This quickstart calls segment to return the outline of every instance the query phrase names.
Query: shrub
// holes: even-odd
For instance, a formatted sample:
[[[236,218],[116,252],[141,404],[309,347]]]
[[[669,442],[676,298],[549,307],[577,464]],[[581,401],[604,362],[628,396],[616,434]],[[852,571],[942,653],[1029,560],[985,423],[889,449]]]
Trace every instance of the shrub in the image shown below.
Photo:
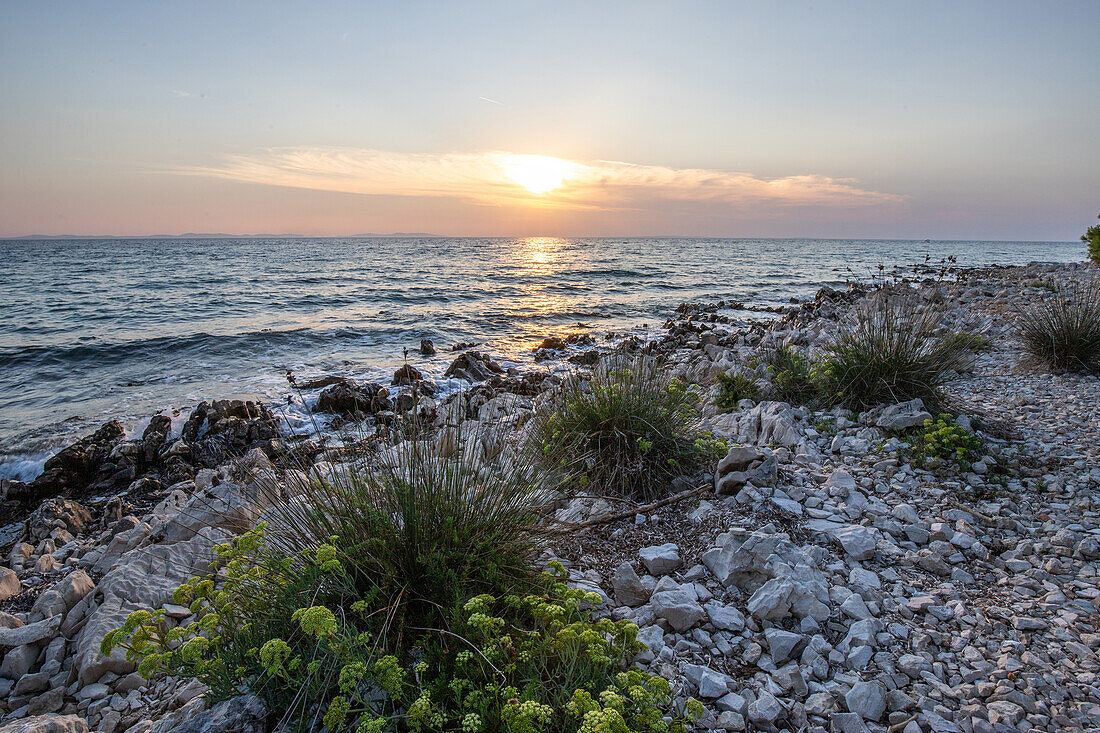
[[[695,449],[693,429],[699,396],[697,390],[670,376],[657,361],[643,358],[628,360],[620,358],[601,363],[591,376],[573,374],[547,396],[547,402],[535,415],[531,430],[533,445],[545,464],[579,476],[582,484],[607,493],[649,499],[667,489],[672,479],[692,468],[699,457]]]
[[[1093,225],[1088,227],[1084,235],[1081,236],[1081,240],[1086,243],[1089,257],[1093,262],[1100,263],[1100,225]]]
[[[146,678],[158,673],[201,679],[220,700],[246,689],[261,695],[292,731],[352,728],[363,733],[387,730],[442,731],[588,731],[607,721],[619,731],[663,731],[666,718],[681,728],[687,721],[673,706],[667,681],[626,668],[640,648],[636,626],[626,621],[594,620],[584,608],[600,597],[567,588],[559,565],[555,575],[539,574],[531,565],[542,538],[542,520],[554,494],[554,480],[530,454],[495,436],[447,430],[430,440],[422,427],[406,426],[396,432],[416,437],[374,452],[350,451],[351,462],[278,487],[266,484],[261,490],[274,502],[268,522],[217,549],[211,574],[181,584],[173,600],[192,609],[193,622],[175,627],[162,610],[137,611],[103,639],[102,652],[124,648]]]
[[[383,730],[558,733],[602,730],[647,733],[681,732],[702,707],[692,700],[681,710],[674,707],[668,680],[626,666],[644,645],[637,641],[638,627],[627,620],[593,619],[583,606],[601,601],[597,595],[566,587],[562,567],[543,575],[527,595],[478,595],[447,609],[448,626],[416,630],[407,653],[394,653],[370,633],[385,607],[332,590],[352,584],[343,563],[325,558],[334,548],[327,544],[286,559],[313,580],[316,594],[302,600],[313,605],[296,608],[278,605],[261,610],[254,595],[263,576],[267,597],[291,586],[307,586],[287,572],[270,574],[272,555],[264,550],[262,529],[221,548],[221,559],[211,576],[180,586],[176,602],[190,602],[198,620],[172,629],[162,610],[133,612],[123,627],[106,635],[101,649],[105,654],[121,646],[146,677],[159,672],[210,682],[216,698],[239,694],[236,687],[224,688],[226,678],[263,695],[272,709],[287,711],[281,723],[296,731],[316,729],[321,722],[331,730],[353,729],[361,733],[378,733]]]
[[[717,382],[720,391],[714,403],[719,407],[727,410],[736,409],[739,402],[744,399],[755,399],[759,397],[760,391],[754,380],[738,372],[732,373],[718,373]]]
[[[1019,315],[1020,334],[1026,351],[1034,360],[1060,371],[1097,372],[1100,368],[1100,280],[1094,278],[1083,283],[1075,282],[1059,287],[1053,297],[1022,311]]]
[[[973,363],[974,354],[966,340],[953,333],[945,333],[941,326],[941,312],[922,305],[914,298],[884,292],[859,304],[825,348],[825,357],[820,368],[821,395],[826,402],[863,409],[887,402],[901,402],[920,397],[927,405],[937,405],[942,401],[940,389],[952,375],[966,369]]]
[[[817,390],[814,371],[810,360],[804,355],[788,346],[781,345],[764,352],[763,360],[771,379],[774,392],[779,400],[798,404],[813,400]]]
[[[978,458],[981,454],[983,447],[982,441],[973,433],[957,424],[948,414],[940,414],[936,420],[928,419],[924,421],[923,428],[911,442],[917,456],[953,460],[965,465]]]

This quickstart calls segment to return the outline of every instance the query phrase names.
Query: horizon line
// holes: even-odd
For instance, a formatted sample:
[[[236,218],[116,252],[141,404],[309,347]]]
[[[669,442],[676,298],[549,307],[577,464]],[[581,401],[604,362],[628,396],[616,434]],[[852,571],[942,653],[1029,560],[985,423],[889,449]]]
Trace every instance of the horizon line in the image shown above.
[[[749,240],[775,241],[784,240],[837,241],[932,242],[988,242],[1054,244],[1072,244],[1077,240],[1035,239],[895,237],[850,236],[815,237],[811,236],[785,236],[656,234],[650,235],[625,234],[621,235],[571,235],[529,234],[525,235],[475,234],[458,235],[414,232],[369,233],[316,235],[293,233],[258,233],[254,234],[200,233],[187,232],[180,234],[60,234],[56,235],[34,234],[11,236],[0,235],[0,240],[13,241],[151,239],[324,239],[382,239],[415,238],[452,239],[517,239],[540,238],[593,240],[620,239],[674,239]]]

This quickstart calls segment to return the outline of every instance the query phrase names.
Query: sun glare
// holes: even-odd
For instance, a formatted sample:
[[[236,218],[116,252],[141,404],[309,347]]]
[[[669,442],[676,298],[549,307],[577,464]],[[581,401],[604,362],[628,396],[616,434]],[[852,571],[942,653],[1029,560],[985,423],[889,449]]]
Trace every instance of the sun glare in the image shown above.
[[[564,181],[576,174],[578,165],[569,161],[546,156],[532,155],[510,155],[502,163],[506,176],[510,181],[527,189],[532,193],[540,195],[559,188]]]

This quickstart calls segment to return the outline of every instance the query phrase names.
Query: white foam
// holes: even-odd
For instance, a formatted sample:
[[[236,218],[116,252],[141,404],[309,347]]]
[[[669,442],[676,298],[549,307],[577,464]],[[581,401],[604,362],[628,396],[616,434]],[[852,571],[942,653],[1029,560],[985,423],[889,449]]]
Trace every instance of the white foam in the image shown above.
[[[30,482],[42,473],[46,461],[55,454],[57,450],[51,450],[40,453],[25,455],[17,455],[0,461],[0,480],[4,478],[26,482]]]

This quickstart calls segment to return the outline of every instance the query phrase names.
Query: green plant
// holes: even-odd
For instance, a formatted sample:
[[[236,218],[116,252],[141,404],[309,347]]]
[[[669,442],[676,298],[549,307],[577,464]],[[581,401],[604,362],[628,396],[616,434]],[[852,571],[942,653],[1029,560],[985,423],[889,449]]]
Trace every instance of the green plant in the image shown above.
[[[585,485],[611,494],[649,499],[667,489],[673,478],[693,468],[700,458],[695,449],[694,425],[699,399],[697,388],[669,375],[659,362],[644,358],[629,360],[619,358],[603,363],[589,376],[575,374],[563,381],[533,418],[531,432],[534,447],[546,466],[584,477]]]
[[[993,346],[993,341],[987,336],[981,333],[965,332],[953,333],[949,338],[954,340],[956,344],[975,353],[984,353],[992,350]]]
[[[771,378],[772,386],[778,399],[793,403],[802,403],[811,400],[817,392],[814,370],[809,358],[789,346],[780,345],[766,351],[763,356],[763,361]]]
[[[1089,257],[1093,262],[1100,263],[1100,225],[1090,225],[1087,229],[1084,235],[1081,236],[1081,240],[1086,243]]]
[[[982,441],[975,434],[959,425],[947,414],[941,414],[935,420],[925,419],[922,430],[914,436],[912,443],[915,454],[920,457],[953,460],[964,466],[980,456],[983,449]]]
[[[593,619],[584,606],[601,602],[599,596],[566,587],[561,566],[541,576],[527,594],[477,595],[447,609],[447,626],[417,630],[406,653],[392,653],[370,632],[383,605],[342,593],[352,583],[331,544],[284,557],[274,575],[262,528],[219,548],[220,559],[209,576],[180,586],[174,600],[190,604],[198,620],[173,629],[162,611],[134,611],[123,626],[104,637],[102,652],[124,647],[146,677],[159,672],[213,683],[216,698],[238,693],[216,685],[228,678],[264,696],[272,708],[288,711],[280,723],[298,731],[315,729],[320,721],[332,731],[351,729],[361,733],[379,733],[383,730],[550,733],[665,733],[681,731],[702,712],[701,704],[690,700],[683,709],[674,708],[669,682],[626,665],[645,646],[636,640],[638,627],[627,620]],[[304,570],[315,585],[309,606],[276,606],[262,610],[253,594],[261,577],[268,588],[307,587],[289,569]]]
[[[728,410],[736,409],[739,402],[744,399],[758,399],[760,392],[759,388],[753,379],[739,372],[732,373],[718,373],[717,378],[717,383],[719,387],[719,394],[715,400],[715,404],[720,408]]]
[[[567,588],[560,564],[550,576],[533,568],[558,482],[525,447],[513,444],[509,436],[447,428],[432,436],[423,425],[409,424],[394,432],[407,437],[395,445],[347,449],[348,463],[309,469],[308,478],[260,484],[260,492],[272,505],[268,522],[217,549],[210,574],[181,584],[172,600],[189,606],[194,620],[179,627],[161,610],[139,610],[102,640],[104,655],[123,647],[145,677],[164,674],[204,681],[218,700],[252,690],[283,716],[274,727],[298,731],[348,728],[364,733],[387,730],[550,733],[601,730],[656,733],[683,728],[688,720],[673,706],[667,681],[627,668],[640,647],[635,624],[594,618],[584,609],[599,602],[599,596]]]
[[[914,298],[883,291],[857,306],[825,348],[825,357],[819,369],[819,383],[822,397],[826,402],[864,409],[887,402],[907,401],[919,397],[929,406],[942,403],[940,388],[953,375],[970,367],[974,360],[974,353],[967,341],[942,329],[940,312]]]
[[[1054,296],[1020,312],[1019,317],[1020,335],[1027,353],[1035,360],[1059,371],[1095,372],[1100,369],[1100,279],[1094,278],[1084,282],[1073,281],[1057,288]]]

